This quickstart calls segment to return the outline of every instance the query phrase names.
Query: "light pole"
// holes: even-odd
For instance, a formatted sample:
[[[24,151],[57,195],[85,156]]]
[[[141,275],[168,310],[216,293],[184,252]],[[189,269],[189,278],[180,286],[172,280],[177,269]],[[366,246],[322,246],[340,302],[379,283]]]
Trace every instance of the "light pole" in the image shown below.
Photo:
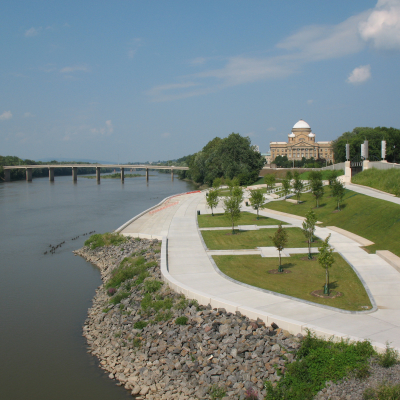
[[[394,164],[395,162],[395,147],[397,146],[393,145],[394,153],[393,151],[394,160]]]

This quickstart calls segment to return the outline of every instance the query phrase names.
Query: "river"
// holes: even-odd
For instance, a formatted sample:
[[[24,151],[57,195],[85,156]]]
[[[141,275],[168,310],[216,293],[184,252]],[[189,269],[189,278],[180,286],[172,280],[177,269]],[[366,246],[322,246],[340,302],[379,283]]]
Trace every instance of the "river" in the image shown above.
[[[126,390],[118,386],[99,368],[97,359],[87,353],[85,340],[82,336],[82,326],[96,288],[101,284],[100,274],[96,268],[79,257],[73,255],[72,251],[81,247],[88,236],[82,235],[91,231],[101,233],[115,229],[134,216],[170,195],[192,190],[191,184],[175,179],[172,183],[170,175],[152,171],[148,185],[144,177],[126,178],[124,185],[117,179],[102,179],[98,186],[95,180],[78,176],[78,184],[73,184],[71,176],[55,177],[54,184],[45,178],[38,178],[29,183],[21,181],[0,184],[0,374],[1,398],[9,400],[17,399],[48,400],[111,399],[115,400],[132,398]],[[52,254],[44,254],[50,246],[66,242]]]

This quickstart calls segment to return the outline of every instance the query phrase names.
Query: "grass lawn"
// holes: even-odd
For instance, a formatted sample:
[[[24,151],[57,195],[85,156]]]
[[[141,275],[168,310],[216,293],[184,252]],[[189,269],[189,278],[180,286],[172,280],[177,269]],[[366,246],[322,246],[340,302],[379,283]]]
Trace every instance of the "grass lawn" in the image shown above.
[[[330,288],[342,292],[343,296],[332,299],[327,299],[315,297],[310,294],[313,290],[322,290],[325,283],[325,271],[319,264],[317,260],[308,261],[300,260],[307,255],[294,255],[289,258],[282,258],[282,267],[291,271],[291,273],[281,274],[268,274],[268,270],[277,269],[279,264],[279,258],[263,258],[257,255],[229,256],[212,256],[221,271],[235,280],[257,287],[288,295],[321,304],[347,310],[358,311],[363,310],[362,306],[372,307],[367,294],[362,284],[353,270],[339,254],[334,253],[335,262],[330,270]]]
[[[231,220],[224,214],[218,213],[213,216],[210,214],[198,215],[198,223],[200,228],[221,227],[231,227],[232,225]],[[282,225],[286,225],[286,223],[271,218],[260,216],[258,221],[256,215],[249,212],[241,212],[241,218],[237,222],[238,225],[260,225],[258,226],[267,225],[279,225],[280,222]]]
[[[275,233],[276,229],[262,229],[255,231],[236,231],[236,234],[232,235],[232,231],[230,230],[201,231],[204,240],[209,250],[223,250],[246,249],[253,249],[257,247],[267,247],[274,246],[270,237]],[[287,228],[288,237],[287,248],[308,247],[306,240],[300,228]],[[320,239],[316,238],[311,247],[316,247],[321,246],[322,241]]]
[[[344,229],[368,239],[376,244],[366,247],[367,252],[373,253],[377,250],[387,250],[391,251],[398,256],[400,256],[400,206],[396,204],[357,193],[352,191],[346,190],[341,212],[335,212],[336,206],[335,199],[328,197],[330,189],[325,187],[326,194],[320,201],[320,206],[317,210],[315,207],[315,200],[311,193],[302,194],[301,199],[304,203],[298,204],[282,201],[272,202],[268,203],[267,208],[297,215],[304,216],[308,212],[310,208],[313,208],[319,221],[323,222],[323,226],[335,226]]]
[[[400,196],[400,169],[396,168],[385,170],[379,170],[374,168],[370,168],[372,169],[365,170],[352,177],[352,183],[358,184],[371,187],[380,190]]]
[[[322,180],[327,180],[331,172],[331,170],[323,170],[322,173]],[[303,180],[308,180],[309,178],[309,173],[312,171],[306,171],[301,174],[300,177]],[[342,170],[337,170],[338,176],[344,175],[344,171]]]

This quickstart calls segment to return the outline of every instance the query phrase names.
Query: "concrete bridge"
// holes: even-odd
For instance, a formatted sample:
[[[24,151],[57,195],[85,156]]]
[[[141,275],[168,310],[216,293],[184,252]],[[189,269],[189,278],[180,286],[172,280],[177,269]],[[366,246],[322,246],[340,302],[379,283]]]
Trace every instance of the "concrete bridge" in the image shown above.
[[[171,180],[174,180],[174,170],[188,170],[188,167],[176,166],[165,166],[144,164],[142,165],[133,165],[125,164],[127,165],[107,164],[70,164],[57,165],[51,164],[47,165],[30,165],[8,166],[3,167],[5,175],[5,181],[10,182],[10,171],[13,169],[26,169],[26,181],[31,182],[32,180],[32,173],[33,169],[49,169],[49,181],[54,182],[54,168],[72,168],[72,178],[73,182],[77,182],[77,168],[96,168],[96,179],[97,183],[100,183],[100,172],[101,168],[118,168],[121,172],[121,182],[124,183],[124,175],[125,169],[130,169],[134,170],[141,169],[146,169],[146,181],[149,181],[149,170],[171,170]]]

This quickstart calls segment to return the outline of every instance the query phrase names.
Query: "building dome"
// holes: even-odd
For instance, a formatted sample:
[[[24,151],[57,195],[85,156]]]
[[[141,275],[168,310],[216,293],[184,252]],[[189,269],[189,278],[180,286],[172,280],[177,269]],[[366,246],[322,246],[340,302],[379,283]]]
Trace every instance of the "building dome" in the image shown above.
[[[311,132],[308,134],[308,137],[315,137],[315,134]]]
[[[300,119],[293,127],[292,129],[310,129],[310,128],[309,124],[304,121],[305,120]]]
[[[295,134],[293,133],[291,133],[287,136],[290,138],[294,138],[295,136]]]

